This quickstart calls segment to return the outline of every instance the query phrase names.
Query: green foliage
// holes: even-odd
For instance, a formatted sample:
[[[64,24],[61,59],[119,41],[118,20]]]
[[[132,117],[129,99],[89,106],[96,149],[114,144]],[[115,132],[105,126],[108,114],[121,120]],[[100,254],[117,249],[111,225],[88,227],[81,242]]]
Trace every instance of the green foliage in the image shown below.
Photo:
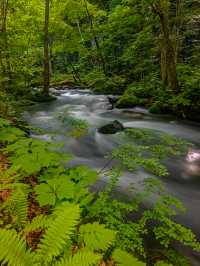
[[[13,214],[17,215],[16,216],[16,222],[15,222],[18,227],[22,227],[26,224],[27,220],[28,206],[28,191],[24,191],[20,189],[17,189],[16,192],[12,193],[11,201],[12,201]]]
[[[105,226],[95,222],[96,223],[83,225],[80,228],[80,238],[82,238],[86,248],[87,248],[94,251],[102,250],[104,251],[108,249],[115,239],[115,232],[111,230],[105,228]]]
[[[124,94],[118,101],[116,104],[116,107],[119,108],[130,108],[134,107],[139,104],[139,101],[137,97],[135,96],[131,96],[127,94]]]
[[[51,262],[53,258],[54,257],[60,255],[62,251],[63,251],[65,246],[65,242],[69,239],[75,229],[75,227],[78,223],[78,222],[80,215],[80,211],[78,206],[73,205],[69,205],[67,206],[63,205],[56,210],[56,216],[57,216],[51,223],[40,243],[39,248],[37,252],[39,257],[41,261],[47,262]]]
[[[138,261],[139,260],[133,257],[133,256],[126,252],[119,249],[116,249],[113,253],[113,258],[116,263],[116,265],[123,266],[128,266],[132,265],[137,266],[145,266],[146,264],[142,262]]]
[[[20,138],[16,142],[9,145],[3,150],[5,153],[10,154],[10,158],[12,165],[9,170],[9,172],[15,172],[16,169],[20,170],[20,174],[23,176],[34,174],[40,172],[44,167],[57,166],[64,161],[68,161],[70,157],[57,152],[51,150],[55,145],[52,146],[51,144],[34,139],[28,138]]]
[[[43,174],[40,178],[41,181],[46,181],[46,183],[42,183],[36,186],[35,190],[37,197],[37,199],[41,206],[49,204],[54,206],[57,203],[64,200],[72,200],[78,203],[82,206],[86,206],[93,198],[91,194],[88,189],[88,186],[96,182],[97,178],[97,172],[93,171],[85,166],[80,166],[75,168],[74,168],[67,171],[61,168],[60,174],[58,168],[51,168]],[[55,173],[59,177],[55,178]]]
[[[26,249],[26,244],[19,236],[14,230],[10,230],[0,229],[0,261],[4,264],[11,266],[29,266],[33,265],[33,256],[30,251]]]
[[[94,252],[88,251],[82,251],[80,252],[79,252],[72,257],[72,255],[70,258],[66,259],[61,262],[55,264],[55,266],[79,266],[77,265],[84,266],[91,266],[98,265],[99,261],[100,263],[101,255],[97,254],[92,253]]]
[[[172,264],[169,264],[163,261],[160,261],[156,263],[156,266],[172,266]]]
[[[109,94],[113,93],[115,94],[120,93],[124,90],[123,89],[125,83],[125,79],[121,76],[117,75],[114,75],[111,77],[106,76],[103,72],[98,70],[93,70],[95,71],[90,71],[88,74],[84,75],[84,81],[88,86],[89,88],[93,89],[96,93],[100,93]]]
[[[49,227],[49,224],[51,221],[47,216],[43,215],[39,215],[35,217],[34,217],[31,222],[25,224],[25,227],[23,229],[24,232],[26,233],[37,230],[38,229],[45,229]]]
[[[57,117],[62,123],[63,125],[67,127],[67,135],[77,138],[79,138],[87,134],[88,132],[89,125],[86,121],[81,119],[75,118],[69,115],[68,110],[67,108],[66,112],[62,113],[62,115],[58,114]]]
[[[150,113],[155,114],[161,114],[162,112],[158,103],[154,103],[148,110]]]
[[[149,172],[154,174],[158,176],[166,176],[168,173],[166,168],[160,161],[160,160],[169,156],[175,156],[185,152],[186,148],[189,144],[175,137],[170,136],[166,134],[149,130],[143,129],[136,129],[127,129],[121,134],[122,140],[125,139],[126,143],[121,145],[117,148],[112,151],[111,157],[118,160],[121,165],[126,168],[130,171],[136,171],[141,167]]]
[[[49,204],[54,206],[55,205],[57,200],[70,199],[72,199],[74,196],[74,186],[73,182],[64,178],[58,178],[60,179],[55,178],[54,179],[48,180],[46,185],[43,183],[38,185],[35,187],[35,191],[37,195],[37,199],[41,206]]]
[[[124,167],[134,170],[133,163],[138,167],[142,166],[149,171],[162,176],[165,172],[160,160],[169,156],[178,155],[188,147],[189,143],[174,137],[158,132],[154,133],[150,130],[128,129],[119,136],[122,142],[129,142],[112,152],[112,157],[120,160],[118,167],[110,172],[101,172],[111,178],[105,190],[95,195],[89,191],[89,186],[97,181],[98,176],[96,172],[84,166],[68,169],[62,166],[63,157],[48,143],[21,136],[6,145],[2,150],[9,158],[10,162],[9,169],[2,173],[1,178],[0,192],[5,192],[6,197],[2,199],[3,203],[0,209],[0,225],[4,228],[0,232],[2,242],[0,246],[0,262],[9,265],[52,265],[87,266],[98,265],[102,259],[110,259],[118,265],[146,265],[130,254],[139,255],[146,262],[148,251],[145,247],[144,240],[147,235],[151,235],[163,252],[159,252],[159,260],[168,261],[175,265],[187,265],[182,257],[176,255],[174,250],[173,256],[170,249],[174,240],[199,252],[200,247],[192,231],[175,222],[174,217],[179,211],[184,209],[180,202],[166,193],[163,186],[158,179],[146,179],[142,185],[142,191],[138,191],[137,186],[132,185],[130,189],[129,198],[113,198],[113,192],[117,185],[119,178]],[[151,210],[140,210],[140,206],[146,198],[152,198],[156,198]],[[28,238],[42,232],[37,238],[37,248],[31,246],[32,252],[27,246],[25,239],[31,245]],[[128,216],[137,212],[141,211],[141,217],[129,221]],[[1,119],[2,129],[12,126],[8,121]],[[36,201],[44,208],[35,207]],[[30,164],[27,169],[25,162]],[[147,226],[153,222],[153,227]],[[13,229],[17,229],[18,235]],[[12,256],[18,255],[17,259]],[[36,214],[34,208],[38,209]]]
[[[11,143],[15,141],[19,138],[24,136],[25,135],[24,132],[19,129],[15,127],[12,127],[10,122],[7,122],[9,121],[2,118],[0,118],[0,141],[3,143]]]

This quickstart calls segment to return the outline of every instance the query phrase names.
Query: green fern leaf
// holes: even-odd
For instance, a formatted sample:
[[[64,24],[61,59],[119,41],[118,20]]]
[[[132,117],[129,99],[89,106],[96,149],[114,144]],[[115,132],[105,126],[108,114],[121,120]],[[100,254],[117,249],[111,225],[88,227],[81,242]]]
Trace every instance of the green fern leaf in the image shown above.
[[[74,230],[76,225],[77,225],[80,215],[80,211],[79,206],[72,204],[66,204],[58,208],[55,213],[55,218],[50,225],[45,234],[39,246],[38,254],[40,259],[43,261],[47,262],[51,262],[53,258],[54,257],[58,256],[62,252],[67,240],[71,238],[70,237]]]
[[[116,263],[117,266],[144,266],[147,264],[139,261],[138,260],[138,259],[134,257],[130,254],[126,252],[119,249],[116,249],[113,253],[112,257]]]
[[[48,228],[50,224],[50,219],[48,219],[48,217],[43,215],[39,215],[35,217],[34,217],[32,221],[30,223],[26,224],[26,225],[23,231],[26,233],[32,231],[39,229],[39,228],[44,229]]]
[[[174,266],[171,264],[167,264],[169,263],[162,261],[160,261],[156,263],[155,266]]]
[[[24,191],[21,189],[17,189],[13,194],[11,198],[11,203],[13,206],[13,211],[16,216],[16,222],[17,226],[21,227],[26,224],[27,220],[28,204],[28,190]]]
[[[18,235],[14,230],[10,230],[0,229],[0,259],[1,265],[5,264],[9,266],[33,266],[34,264],[34,259],[33,254],[26,250],[26,245],[25,243]]]
[[[70,259],[63,260],[60,262],[55,264],[55,266],[92,266],[97,265],[99,264],[102,257],[102,256],[98,254],[94,254],[93,252],[87,251],[83,251],[79,252],[72,257],[68,258]]]
[[[10,126],[11,124],[12,123],[8,120],[4,119],[0,117],[0,128],[7,127],[5,126]]]
[[[108,229],[105,228],[105,226],[96,222],[92,224],[86,224],[81,226],[80,229],[80,238],[82,238],[84,243],[85,243],[86,248],[90,249],[91,250],[103,250],[103,251],[108,249],[110,245],[114,242],[116,234],[117,233],[112,230]]]
[[[13,128],[11,127],[7,127],[9,128],[3,128],[5,129],[1,130],[0,135],[0,141],[4,143],[6,142],[7,143],[11,143],[15,141],[20,137],[24,136],[24,133],[19,129],[13,127]]]

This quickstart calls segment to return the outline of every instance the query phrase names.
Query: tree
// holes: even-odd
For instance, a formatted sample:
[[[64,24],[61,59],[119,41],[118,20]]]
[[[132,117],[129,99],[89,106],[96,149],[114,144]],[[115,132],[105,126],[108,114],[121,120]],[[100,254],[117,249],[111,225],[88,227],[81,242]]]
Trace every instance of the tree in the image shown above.
[[[8,48],[7,29],[7,25],[8,7],[8,0],[1,0],[0,5],[0,38],[1,36],[0,43],[0,63],[2,70],[4,76],[8,76],[9,79],[11,79],[11,69],[9,56],[8,52]]]
[[[157,14],[159,17],[161,29],[161,45],[160,49],[161,55],[160,61],[161,73],[161,77],[163,84],[167,86],[175,91],[178,91],[178,83],[176,65],[177,60],[176,59],[176,52],[175,45],[174,45],[171,33],[169,17],[169,13],[170,1],[168,0],[160,0],[152,3],[152,8],[155,14]]]
[[[50,69],[49,52],[49,18],[50,8],[50,4],[49,0],[45,0],[45,15],[44,32],[44,76],[43,93],[46,97],[47,96],[49,95],[49,91],[50,75]]]
[[[88,20],[90,27],[91,32],[93,37],[93,40],[95,44],[97,51],[100,62],[101,63],[104,74],[106,74],[107,70],[106,72],[106,63],[103,55],[101,49],[99,42],[98,37],[96,34],[94,26],[93,19],[90,13],[88,8],[88,4],[86,0],[83,0],[83,3],[87,14]]]

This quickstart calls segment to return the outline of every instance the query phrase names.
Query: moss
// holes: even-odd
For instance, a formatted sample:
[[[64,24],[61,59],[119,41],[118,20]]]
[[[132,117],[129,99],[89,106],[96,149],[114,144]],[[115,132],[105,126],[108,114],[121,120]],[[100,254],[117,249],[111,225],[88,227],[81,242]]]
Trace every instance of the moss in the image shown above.
[[[132,96],[125,94],[118,100],[118,101],[116,105],[116,108],[130,108],[135,107],[138,103],[139,105],[139,100],[136,96]]]
[[[156,103],[154,103],[148,110],[150,113],[155,114],[161,114],[162,112],[160,106]]]
[[[47,96],[41,93],[37,93],[33,95],[30,100],[36,102],[51,102],[57,99],[57,98],[51,95],[49,95]]]

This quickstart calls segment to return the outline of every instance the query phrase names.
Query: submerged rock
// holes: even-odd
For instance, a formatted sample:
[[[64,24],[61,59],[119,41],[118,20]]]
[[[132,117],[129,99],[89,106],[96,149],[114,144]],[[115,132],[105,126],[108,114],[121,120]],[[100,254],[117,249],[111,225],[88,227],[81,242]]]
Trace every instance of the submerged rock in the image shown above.
[[[101,127],[101,128],[98,129],[98,132],[104,134],[114,134],[118,132],[123,131],[125,129],[124,126],[118,121],[116,120],[111,123]]]
[[[108,98],[107,96],[108,100],[112,107],[112,110],[114,108],[116,103],[117,103],[120,98],[119,96],[108,96]]]

